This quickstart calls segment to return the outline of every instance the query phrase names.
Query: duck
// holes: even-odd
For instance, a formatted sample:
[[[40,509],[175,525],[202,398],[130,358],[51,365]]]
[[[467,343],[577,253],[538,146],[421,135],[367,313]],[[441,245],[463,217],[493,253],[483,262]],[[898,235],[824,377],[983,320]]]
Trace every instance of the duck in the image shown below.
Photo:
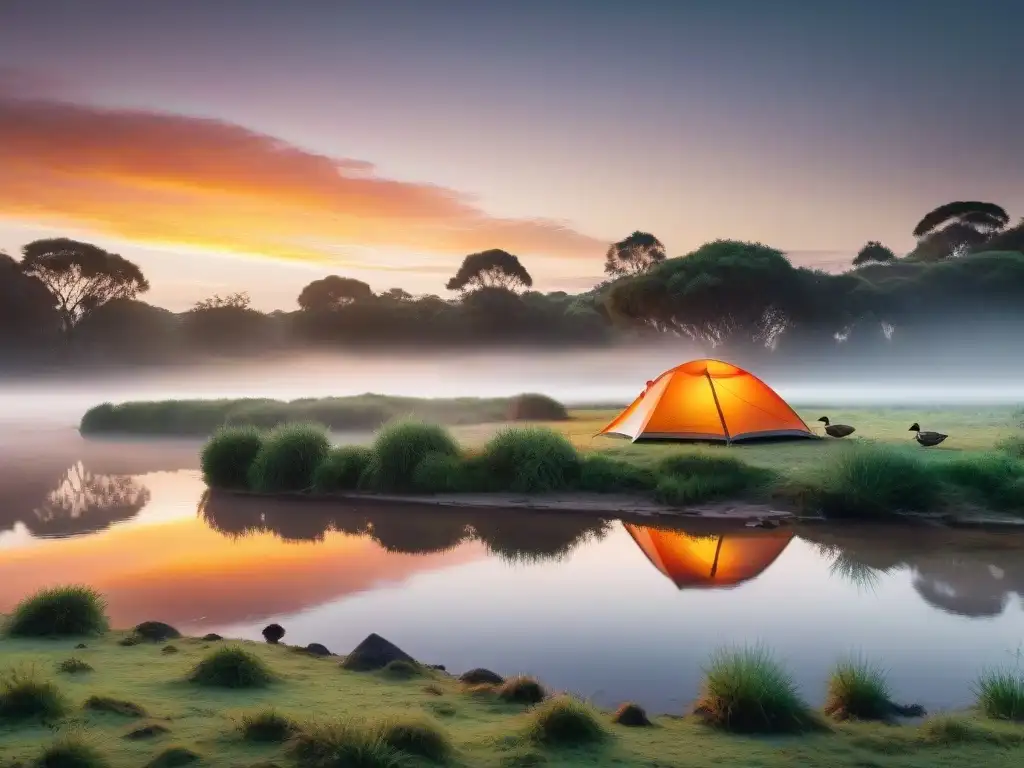
[[[916,441],[923,447],[933,447],[943,442],[949,435],[931,431],[921,431],[919,424],[915,422],[911,426],[909,430],[917,433],[915,437]]]
[[[840,438],[848,436],[856,431],[854,427],[847,425],[839,424],[831,425],[828,416],[824,416],[817,420],[825,424],[824,428],[827,435],[836,438]]]

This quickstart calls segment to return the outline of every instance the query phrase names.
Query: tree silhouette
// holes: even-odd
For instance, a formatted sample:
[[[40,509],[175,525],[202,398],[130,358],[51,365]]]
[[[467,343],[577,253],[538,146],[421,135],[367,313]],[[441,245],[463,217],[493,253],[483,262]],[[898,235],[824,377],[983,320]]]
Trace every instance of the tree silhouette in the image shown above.
[[[150,491],[129,476],[96,475],[86,470],[80,461],[68,468],[58,486],[50,491],[40,505],[23,518],[27,528],[34,535],[55,538],[81,535],[104,530],[114,523],[127,520],[135,516],[150,501]]]
[[[196,302],[190,311],[196,312],[205,310],[229,308],[234,309],[249,309],[251,305],[251,300],[248,292],[237,292],[223,297],[218,294],[203,300]]]
[[[611,245],[607,251],[604,272],[609,275],[615,277],[639,274],[647,271],[657,264],[665,260],[666,254],[663,244],[652,234],[635,230],[631,235],[622,240]]]
[[[499,288],[510,290],[529,288],[534,284],[532,278],[516,256],[500,249],[493,249],[466,256],[455,276],[450,279],[446,286],[448,290],[466,291],[470,289]]]
[[[16,346],[27,346],[41,341],[43,336],[56,334],[59,329],[59,319],[55,311],[55,299],[41,281],[24,273],[18,262],[5,253],[0,252],[0,348]]]
[[[114,299],[131,299],[149,290],[149,284],[138,266],[119,255],[110,253],[94,245],[64,238],[37,240],[24,246],[21,266],[24,273],[41,281],[54,297],[65,335],[70,336],[79,323],[97,308]]]
[[[303,311],[314,312],[330,311],[356,302],[373,298],[374,294],[369,285],[356,279],[332,275],[312,282],[303,288],[298,298],[298,304]]]
[[[893,251],[878,241],[870,241],[865,244],[854,258],[852,263],[856,267],[869,263],[890,263],[896,260],[896,256]]]
[[[914,228],[913,235],[919,240],[918,247],[907,257],[914,261],[938,261],[983,245],[989,238],[1003,229],[1009,221],[1009,215],[1003,208],[995,204],[981,201],[955,201],[938,207],[926,214]]]

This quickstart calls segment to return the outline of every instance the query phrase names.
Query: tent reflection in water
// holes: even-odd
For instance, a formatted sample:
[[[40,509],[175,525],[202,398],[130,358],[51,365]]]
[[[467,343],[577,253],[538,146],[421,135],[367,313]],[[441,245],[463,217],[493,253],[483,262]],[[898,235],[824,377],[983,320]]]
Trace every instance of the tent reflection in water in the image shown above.
[[[633,441],[648,440],[707,441],[731,443],[744,440],[816,437],[806,424],[788,404],[766,384],[752,374],[732,364],[710,359],[702,359],[685,363],[667,371],[648,383],[647,389],[598,434],[625,437]]]
[[[793,533],[783,529],[754,531],[744,530],[709,536],[692,535],[682,531],[661,529],[628,523],[622,524],[653,565],[680,588],[729,588],[737,586],[761,574],[781,555],[793,537]]]

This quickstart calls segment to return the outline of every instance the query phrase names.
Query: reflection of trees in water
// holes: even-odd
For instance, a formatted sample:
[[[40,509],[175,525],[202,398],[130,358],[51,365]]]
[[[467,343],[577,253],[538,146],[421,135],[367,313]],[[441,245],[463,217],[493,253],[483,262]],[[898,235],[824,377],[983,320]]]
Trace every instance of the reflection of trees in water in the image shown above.
[[[830,561],[829,569],[830,575],[852,584],[859,590],[875,592],[883,577],[890,571],[890,567],[878,568],[859,561],[848,555],[842,548],[824,544],[815,546],[819,555]]]
[[[131,519],[150,501],[150,491],[130,476],[95,474],[87,470],[82,462],[76,462],[57,477],[51,475],[48,481],[32,475],[28,470],[20,478],[6,478],[2,480],[5,487],[0,500],[0,526],[10,530],[20,521],[33,536],[57,538],[83,535],[107,529],[113,524]]]
[[[208,492],[199,506],[199,514],[212,529],[232,538],[270,532],[285,540],[322,541],[328,531],[371,537],[387,551],[408,554],[424,554],[448,551],[474,539],[484,543],[489,552],[509,561],[524,562],[561,558],[585,541],[602,538],[608,530],[608,523],[577,516],[509,514],[500,510],[423,509],[406,508],[319,506],[314,503],[235,496]]]
[[[1014,595],[1024,595],[1024,535],[1002,533],[967,533],[944,529],[907,529],[891,527],[865,527],[838,531],[807,530],[805,537],[816,542],[819,552],[831,560],[833,574],[857,583],[878,582],[884,573],[899,568],[907,568],[911,574],[913,588],[927,604],[945,612],[971,618],[995,617],[1002,613]]]

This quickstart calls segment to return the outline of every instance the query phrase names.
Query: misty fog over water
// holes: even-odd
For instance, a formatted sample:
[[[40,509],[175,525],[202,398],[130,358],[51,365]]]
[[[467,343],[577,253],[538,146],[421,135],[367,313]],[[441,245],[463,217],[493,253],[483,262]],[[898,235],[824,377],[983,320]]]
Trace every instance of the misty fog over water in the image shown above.
[[[412,355],[305,355],[285,358],[160,369],[124,369],[94,374],[77,373],[0,382],[0,420],[74,424],[90,406],[107,401],[201,398],[269,397],[287,400],[306,397],[348,396],[368,393],[421,397],[498,397],[529,391],[544,393],[569,404],[627,404],[642,390],[646,381],[677,364],[703,355],[682,345],[590,351],[480,353]],[[975,349],[968,363],[947,355],[930,361],[858,361],[854,354],[840,364],[816,365],[812,359],[795,362],[772,360],[746,366],[792,403],[837,405],[1010,404],[1024,403],[1024,355],[1008,356],[1003,348],[982,361]]]

